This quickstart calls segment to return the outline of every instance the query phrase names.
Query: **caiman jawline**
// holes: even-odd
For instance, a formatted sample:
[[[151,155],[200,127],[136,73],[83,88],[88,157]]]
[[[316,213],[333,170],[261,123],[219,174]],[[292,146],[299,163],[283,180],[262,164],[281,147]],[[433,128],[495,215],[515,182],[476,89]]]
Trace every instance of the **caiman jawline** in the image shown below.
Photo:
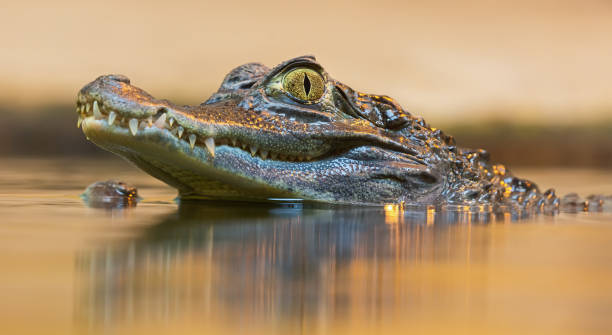
[[[87,101],[85,97],[79,96],[77,103],[77,112],[79,115],[76,127],[80,127],[86,118],[92,118],[96,120],[106,120],[108,127],[113,126],[117,126],[129,131],[133,136],[137,135],[139,131],[149,128],[155,127],[161,130],[166,129],[178,139],[184,141],[189,144],[192,149],[196,146],[207,149],[211,156],[214,157],[216,146],[224,145],[240,149],[260,158],[292,162],[298,162],[311,161],[318,158],[311,155],[299,155],[293,156],[282,153],[272,152],[257,147],[240,141],[235,138],[218,138],[210,137],[204,138],[193,133],[187,132],[173,117],[169,116],[167,110],[162,109],[154,116],[149,116],[141,118],[130,118],[122,117],[119,111],[115,111],[96,100]]]

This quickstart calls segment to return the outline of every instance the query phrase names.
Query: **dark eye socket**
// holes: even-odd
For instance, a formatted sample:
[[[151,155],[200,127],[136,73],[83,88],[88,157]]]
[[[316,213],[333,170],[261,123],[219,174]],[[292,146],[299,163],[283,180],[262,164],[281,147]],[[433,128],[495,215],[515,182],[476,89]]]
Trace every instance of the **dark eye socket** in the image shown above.
[[[320,99],[323,95],[325,90],[325,83],[323,78],[319,73],[312,69],[308,68],[297,68],[290,71],[285,74],[282,81],[283,89],[292,96],[302,101],[313,102]]]

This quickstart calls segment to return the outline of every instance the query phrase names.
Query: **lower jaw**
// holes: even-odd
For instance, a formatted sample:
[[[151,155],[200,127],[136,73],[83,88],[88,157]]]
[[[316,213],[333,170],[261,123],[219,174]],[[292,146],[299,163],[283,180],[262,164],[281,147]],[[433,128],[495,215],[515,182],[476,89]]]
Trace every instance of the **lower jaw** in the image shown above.
[[[123,157],[154,177],[159,179],[178,190],[181,198],[197,198],[258,201],[281,198],[285,200],[296,199],[330,203],[355,204],[367,204],[372,205],[405,201],[405,192],[416,192],[420,190],[405,190],[398,184],[390,185],[375,178],[369,178],[368,165],[350,158],[339,158],[332,161],[316,161],[305,163],[265,160],[254,157],[240,149],[223,145],[217,147],[214,158],[207,149],[196,146],[192,148],[187,142],[178,139],[167,130],[153,127],[141,129],[134,136],[125,128],[110,125],[104,120],[86,118],[82,123],[84,134],[93,142],[104,149]],[[259,174],[246,175],[250,170]]]
[[[212,157],[208,150],[196,146],[192,148],[184,141],[179,140],[166,130],[152,127],[139,130],[137,135],[132,135],[127,129],[116,126],[109,126],[106,121],[87,118],[82,123],[83,130],[88,139],[104,149],[123,157],[154,177],[163,181],[178,190],[181,198],[195,198],[241,200],[264,200],[272,198],[299,199],[304,198],[296,193],[272,187],[255,177],[240,176],[234,171],[228,171],[222,167],[234,165],[241,155],[248,155],[239,149],[221,146],[217,148],[216,156]]]

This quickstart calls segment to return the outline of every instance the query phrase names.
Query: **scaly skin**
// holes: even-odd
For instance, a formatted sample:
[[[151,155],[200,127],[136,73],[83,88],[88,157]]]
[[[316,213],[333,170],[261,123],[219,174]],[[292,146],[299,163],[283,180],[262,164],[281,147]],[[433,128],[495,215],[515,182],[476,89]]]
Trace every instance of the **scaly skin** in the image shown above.
[[[101,76],[81,89],[76,100],[79,122],[87,138],[103,148],[124,157],[148,173],[176,188],[182,198],[202,198],[256,200],[275,198],[295,198],[336,203],[361,204],[395,203],[437,205],[518,206],[522,208],[557,208],[559,201],[552,190],[542,194],[533,183],[512,176],[503,165],[491,165],[485,151],[456,148],[454,139],[405,111],[390,97],[359,93],[330,77],[312,56],[304,56],[287,61],[272,69],[256,63],[242,65],[229,73],[216,93],[200,106],[178,106],[166,100],[159,100],[131,84],[126,77],[118,75]],[[324,78],[324,92],[321,98],[313,102],[301,101],[276,84],[288,72],[297,68],[313,69]]]

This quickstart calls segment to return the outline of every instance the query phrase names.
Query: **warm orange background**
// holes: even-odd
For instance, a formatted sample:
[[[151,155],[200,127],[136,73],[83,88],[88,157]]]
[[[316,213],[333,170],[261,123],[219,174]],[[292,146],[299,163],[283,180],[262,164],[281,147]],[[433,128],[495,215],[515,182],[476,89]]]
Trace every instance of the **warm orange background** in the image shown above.
[[[180,0],[162,2],[96,1],[16,1],[3,3],[0,12],[0,104],[35,105],[53,103],[70,103],[80,87],[100,74],[122,73],[157,97],[169,97],[180,103],[202,102],[216,88],[226,73],[235,66],[250,61],[260,61],[271,66],[294,56],[314,53],[332,76],[362,91],[387,94],[398,99],[405,108],[436,122],[459,120],[464,116],[483,115],[492,118],[543,120],[552,116],[557,123],[607,118],[612,111],[612,2],[604,0],[532,1],[432,1],[413,3],[398,1],[290,1],[207,2]]]

